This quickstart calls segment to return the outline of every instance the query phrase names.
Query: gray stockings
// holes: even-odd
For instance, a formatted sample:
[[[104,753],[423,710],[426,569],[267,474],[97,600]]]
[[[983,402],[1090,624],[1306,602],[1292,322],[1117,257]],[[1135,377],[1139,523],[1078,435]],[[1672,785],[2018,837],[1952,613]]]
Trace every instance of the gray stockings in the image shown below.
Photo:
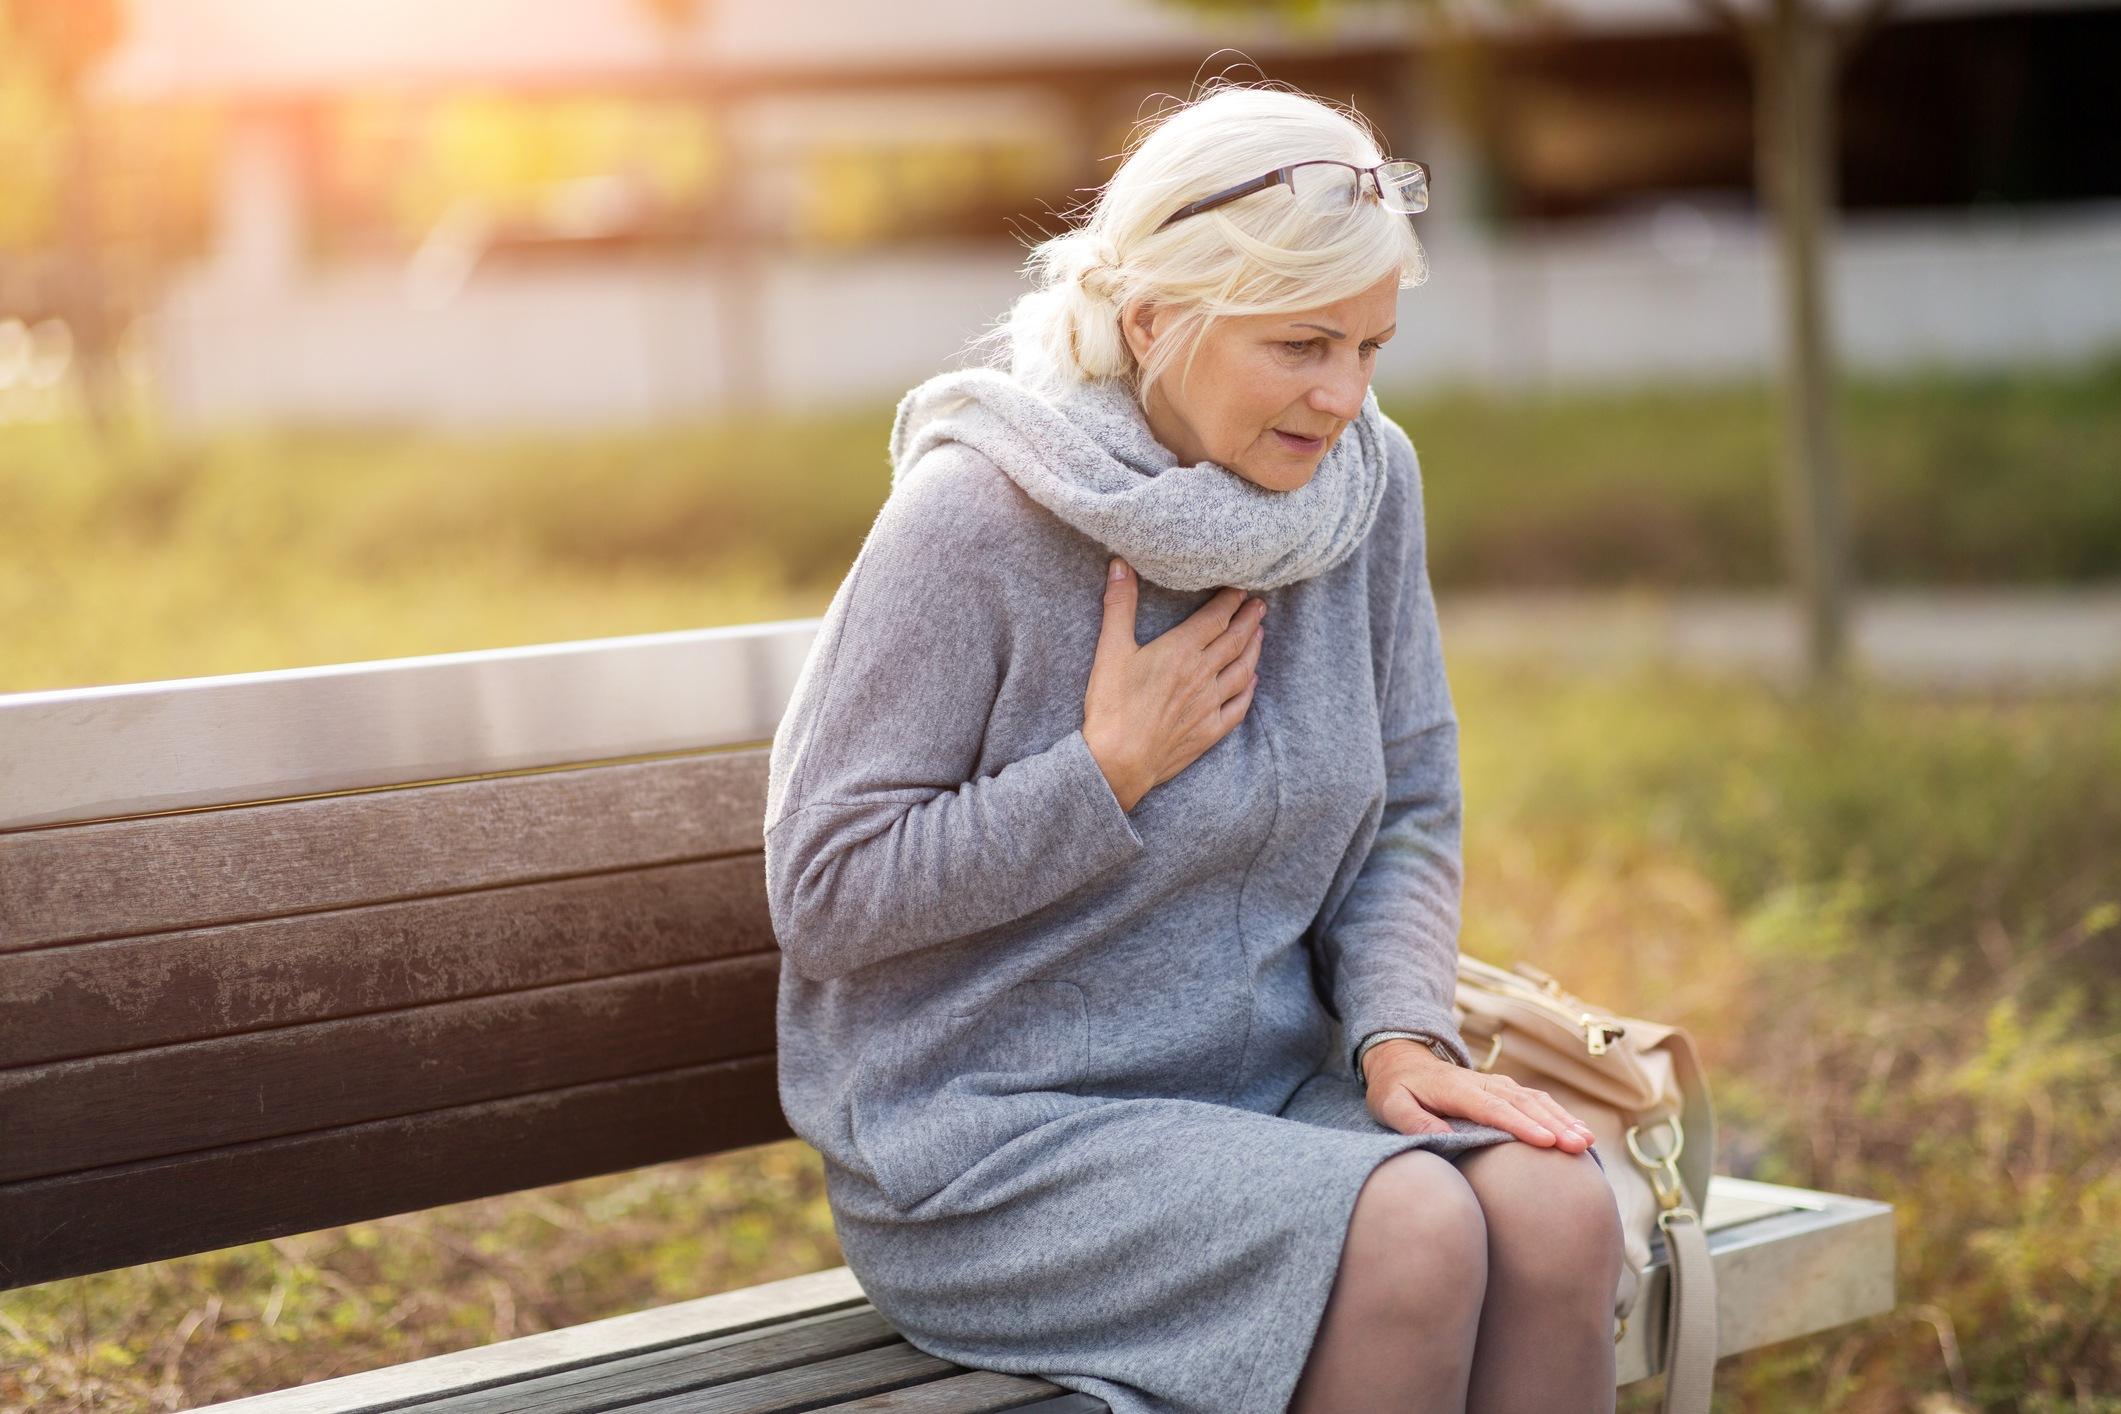
[[[1611,1411],[1615,1403],[1612,1299],[1620,1273],[1621,1232],[1612,1192],[1592,1157],[1513,1141],[1471,1150],[1454,1160],[1414,1150],[1379,1163],[1358,1197],[1334,1284],[1290,1414],[1393,1414]]]

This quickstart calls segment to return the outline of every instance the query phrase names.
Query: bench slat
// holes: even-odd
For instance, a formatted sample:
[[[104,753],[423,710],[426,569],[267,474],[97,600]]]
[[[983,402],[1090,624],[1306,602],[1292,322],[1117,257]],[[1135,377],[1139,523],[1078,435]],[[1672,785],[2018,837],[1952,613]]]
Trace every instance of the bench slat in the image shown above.
[[[775,1091],[775,1057],[771,1054],[583,1086],[0,1186],[0,1290],[791,1137]]]
[[[0,1072],[0,1130],[11,1138],[0,1154],[0,1182],[27,1179],[358,1123],[774,1051],[773,1004],[781,960],[776,951],[596,980]]]
[[[0,970],[0,1068],[141,1048],[608,976],[776,948],[766,909],[762,857],[746,855],[118,940],[56,946],[9,956]]]
[[[781,1324],[874,1310],[849,1268],[839,1266],[420,1359],[351,1373],[211,1405],[219,1414],[341,1414],[401,1407],[462,1392],[494,1388],[629,1355],[694,1344],[710,1338],[760,1334]]]
[[[961,1372],[963,1367],[929,1354],[901,1340],[887,1346],[750,1377],[707,1389],[646,1400],[624,1406],[632,1414],[787,1414],[818,1409]]]
[[[67,942],[215,925],[762,850],[767,749],[747,748],[664,760],[380,790],[366,793],[0,834],[0,953]]]
[[[985,1371],[975,1371],[847,1402],[822,1406],[833,1414],[989,1414],[993,1411],[1018,1411],[1022,1414],[1108,1414],[1108,1405],[1092,1396],[1069,1392],[1055,1397],[1051,1382]]]
[[[419,1402],[420,1414],[553,1414],[590,1407],[614,1408],[902,1343],[903,1339],[874,1307],[864,1307],[803,1317],[760,1330],[714,1337],[588,1363],[519,1381]]]
[[[771,738],[820,624],[814,618],[225,675],[0,695],[0,830],[168,811],[767,741]]]

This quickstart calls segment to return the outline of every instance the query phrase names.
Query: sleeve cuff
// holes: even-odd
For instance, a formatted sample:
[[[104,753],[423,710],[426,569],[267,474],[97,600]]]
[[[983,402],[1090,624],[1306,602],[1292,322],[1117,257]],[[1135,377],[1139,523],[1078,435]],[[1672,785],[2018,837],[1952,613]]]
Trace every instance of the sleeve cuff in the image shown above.
[[[1067,839],[1087,856],[1083,861],[1092,874],[1114,866],[1147,848],[1113,791],[1079,726],[1058,742],[1055,749],[1060,778],[1068,788],[1064,804],[1073,817],[1068,823]]]

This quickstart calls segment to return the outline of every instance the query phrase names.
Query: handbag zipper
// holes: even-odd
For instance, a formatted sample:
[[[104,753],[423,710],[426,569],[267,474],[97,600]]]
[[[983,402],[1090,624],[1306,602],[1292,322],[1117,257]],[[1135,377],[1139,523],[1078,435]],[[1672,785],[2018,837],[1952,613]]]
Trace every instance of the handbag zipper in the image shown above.
[[[1521,961],[1514,964],[1515,972],[1508,972],[1476,959],[1462,958],[1460,963],[1503,990],[1513,993],[1538,1006],[1582,1034],[1589,1055],[1602,1057],[1610,1048],[1610,1042],[1625,1035],[1625,1027],[1615,1018],[1599,1015],[1585,1008],[1581,999],[1563,989],[1558,980],[1533,964]]]

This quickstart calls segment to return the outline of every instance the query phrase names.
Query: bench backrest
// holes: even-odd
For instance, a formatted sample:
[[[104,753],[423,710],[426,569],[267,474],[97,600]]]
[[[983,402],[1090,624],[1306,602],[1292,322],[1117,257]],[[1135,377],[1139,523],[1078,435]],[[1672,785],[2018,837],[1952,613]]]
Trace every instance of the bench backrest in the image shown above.
[[[788,1137],[774,1083],[774,1005],[779,958],[765,906],[761,846],[767,747],[817,625],[808,621],[0,698],[0,1289]]]

